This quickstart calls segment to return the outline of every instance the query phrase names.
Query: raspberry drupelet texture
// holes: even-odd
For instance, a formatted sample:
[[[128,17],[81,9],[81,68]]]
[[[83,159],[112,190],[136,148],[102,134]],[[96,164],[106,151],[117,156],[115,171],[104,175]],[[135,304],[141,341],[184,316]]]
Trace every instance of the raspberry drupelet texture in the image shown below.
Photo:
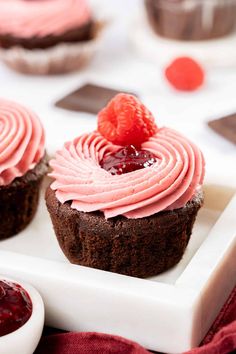
[[[154,135],[157,131],[157,127],[152,113],[134,96],[128,94],[120,93],[113,98],[104,109],[101,110],[98,115],[98,130],[106,139],[114,144],[123,146],[132,145],[139,146],[150,137]]]

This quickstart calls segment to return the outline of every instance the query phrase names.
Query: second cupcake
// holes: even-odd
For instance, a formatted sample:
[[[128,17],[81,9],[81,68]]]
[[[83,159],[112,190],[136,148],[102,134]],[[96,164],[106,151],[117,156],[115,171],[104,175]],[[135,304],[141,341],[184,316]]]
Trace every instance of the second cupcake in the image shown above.
[[[45,154],[45,137],[43,128],[37,116],[32,112],[19,104],[6,100],[0,99],[0,240],[15,235],[25,228],[31,221],[36,211],[38,203],[40,186],[44,175],[47,171],[47,164]]]
[[[198,147],[175,130],[168,128],[158,128],[151,113],[138,99],[131,95],[119,94],[98,114],[98,131],[83,135],[70,142],[66,143],[51,162],[53,182],[46,191],[46,202],[58,241],[64,253],[72,263],[83,265],[137,277],[148,277],[165,271],[179,262],[189,241],[196,215],[203,203],[202,185],[204,176],[204,158]]]
[[[15,0],[10,1],[6,0],[0,0],[0,39],[1,57],[9,66],[18,71],[26,73],[41,74],[47,74],[62,73],[78,69],[88,58],[94,52],[96,45],[97,25],[93,19],[90,8],[86,0],[57,0],[37,1]]]

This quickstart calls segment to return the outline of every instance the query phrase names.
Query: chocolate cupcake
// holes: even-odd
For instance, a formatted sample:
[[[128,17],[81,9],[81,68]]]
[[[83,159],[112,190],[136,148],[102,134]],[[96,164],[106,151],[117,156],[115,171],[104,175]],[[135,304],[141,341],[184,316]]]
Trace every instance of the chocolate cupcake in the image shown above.
[[[43,178],[47,170],[47,166],[44,143],[45,139],[43,127],[35,114],[22,106],[16,103],[0,99],[0,240],[15,235],[25,228],[30,222],[34,216],[37,209],[40,186]]]
[[[149,21],[155,32],[160,35],[167,38],[181,40],[202,40],[219,38],[232,33],[235,28],[236,22],[236,2],[233,0],[145,0],[145,5]]]
[[[79,68],[96,47],[97,25],[92,16],[90,8],[86,0],[56,0],[38,1],[16,0],[2,0],[0,3],[0,40],[1,56],[4,61],[13,68],[22,72],[40,74],[61,73],[71,71]]]
[[[55,180],[48,188],[46,194],[46,202],[58,241],[66,257],[73,263],[138,277],[146,277],[155,275],[168,269],[179,262],[189,241],[196,215],[203,203],[202,185],[204,176],[204,161],[201,151],[185,137],[170,128],[159,128],[155,125],[153,116],[133,95],[119,94],[98,114],[98,131],[83,135],[64,145],[63,149],[57,152],[55,159],[50,162],[52,169],[51,175]]]

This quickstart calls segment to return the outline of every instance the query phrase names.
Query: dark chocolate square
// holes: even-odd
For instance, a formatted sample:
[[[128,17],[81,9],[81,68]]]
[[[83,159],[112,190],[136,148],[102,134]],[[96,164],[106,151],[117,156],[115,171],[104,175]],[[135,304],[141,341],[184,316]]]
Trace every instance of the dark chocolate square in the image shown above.
[[[74,91],[58,101],[55,105],[60,108],[75,111],[80,111],[89,113],[96,114],[103,108],[107,105],[107,103],[117,94],[121,92],[110,88],[99,86],[91,84],[87,84]],[[129,92],[121,91],[127,93]]]
[[[233,143],[236,144],[236,113],[230,115],[219,119],[213,120],[208,122],[209,127],[213,129],[214,131]]]

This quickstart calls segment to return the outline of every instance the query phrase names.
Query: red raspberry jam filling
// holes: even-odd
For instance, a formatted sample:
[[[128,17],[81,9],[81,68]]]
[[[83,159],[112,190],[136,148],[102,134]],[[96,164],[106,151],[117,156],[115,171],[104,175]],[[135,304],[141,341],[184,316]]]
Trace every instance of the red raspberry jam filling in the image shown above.
[[[131,172],[151,166],[158,161],[158,158],[149,151],[143,150],[137,148],[132,145],[129,145],[125,147],[112,154],[105,156],[100,163],[101,167],[109,172],[113,175],[119,175]]]
[[[0,336],[3,336],[13,332],[24,325],[28,320],[31,316],[32,312],[32,303],[28,294],[20,285],[6,281],[0,281]]]

